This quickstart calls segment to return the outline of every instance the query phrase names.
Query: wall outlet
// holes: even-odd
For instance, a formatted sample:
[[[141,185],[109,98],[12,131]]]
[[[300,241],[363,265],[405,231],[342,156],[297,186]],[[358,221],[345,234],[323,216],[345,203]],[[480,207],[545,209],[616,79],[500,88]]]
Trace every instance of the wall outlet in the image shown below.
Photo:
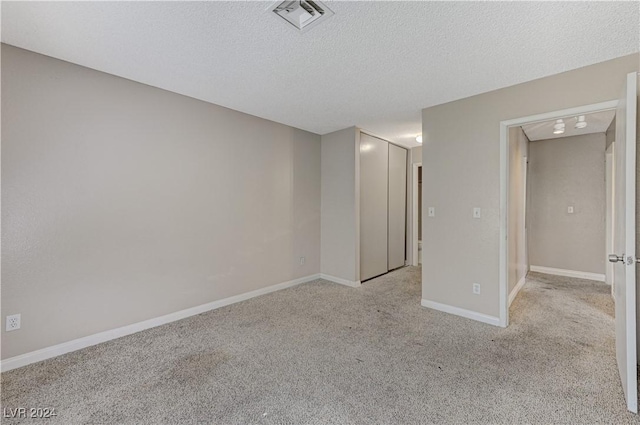
[[[481,208],[475,207],[477,208],[473,208],[473,218],[477,219],[481,218]]]
[[[13,314],[15,315],[10,315],[6,317],[6,331],[12,331],[20,329],[21,325],[21,315],[19,314]]]
[[[473,289],[473,293],[479,295],[481,292],[481,287],[479,283],[473,283],[472,287]]]
[[[428,217],[435,217],[435,208],[433,207],[429,207],[428,210]]]
[[[299,262],[300,260],[300,265],[304,265],[306,260],[304,256],[301,256]]]
[[[569,206],[567,209],[568,214],[573,214],[574,212],[574,208],[573,206]]]

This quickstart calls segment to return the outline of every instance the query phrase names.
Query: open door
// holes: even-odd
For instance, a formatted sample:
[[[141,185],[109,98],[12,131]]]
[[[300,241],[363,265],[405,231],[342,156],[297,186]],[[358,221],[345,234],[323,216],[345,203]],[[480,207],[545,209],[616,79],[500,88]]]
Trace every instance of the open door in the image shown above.
[[[638,74],[634,72],[627,75],[625,86],[616,111],[615,168],[615,221],[614,242],[615,252],[609,255],[609,261],[615,263],[614,268],[615,327],[616,335],[616,356],[622,384],[627,403],[628,410],[637,413],[637,363],[636,340],[636,261],[635,242],[636,196],[635,192],[636,166],[636,121]]]

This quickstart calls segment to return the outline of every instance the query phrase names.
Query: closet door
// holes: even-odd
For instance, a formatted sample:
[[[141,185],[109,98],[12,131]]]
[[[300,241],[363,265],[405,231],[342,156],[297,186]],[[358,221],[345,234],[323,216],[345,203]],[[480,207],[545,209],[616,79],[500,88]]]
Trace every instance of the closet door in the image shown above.
[[[388,269],[391,270],[405,265],[406,210],[407,162],[407,150],[391,144],[389,144],[388,198]]]
[[[388,210],[387,206],[388,194],[388,173],[389,145],[386,141],[361,133],[360,142],[360,280],[363,281],[388,272]]]

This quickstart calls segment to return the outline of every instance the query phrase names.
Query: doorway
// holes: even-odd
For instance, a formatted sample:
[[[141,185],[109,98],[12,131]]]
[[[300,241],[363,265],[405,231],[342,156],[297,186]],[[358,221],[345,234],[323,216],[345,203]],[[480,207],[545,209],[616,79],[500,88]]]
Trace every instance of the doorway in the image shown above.
[[[608,110],[573,117],[520,126],[528,141],[530,196],[526,211],[528,227],[527,231],[530,271],[552,275],[606,282],[605,275],[607,265],[606,252],[612,252],[606,242],[606,221],[607,211],[607,184],[611,178],[606,172],[606,155],[608,134],[615,133],[614,124],[615,110]],[[510,232],[510,243],[515,239],[520,245],[521,233]],[[509,201],[509,210],[513,210],[514,198]]]
[[[418,266],[422,264],[422,163],[414,163],[412,169],[412,186],[413,190],[412,197],[412,234],[411,238],[412,244],[412,259],[411,264],[414,266]]]
[[[526,170],[522,177],[521,186],[527,182],[527,187],[531,184],[529,176],[530,172],[528,167],[530,159],[527,150],[522,148],[522,144],[519,144],[519,155],[515,155],[509,142],[519,130],[523,137],[528,141],[522,127],[563,120],[568,122],[576,117],[588,115],[594,113],[616,110],[617,100],[563,110],[501,122],[501,184],[500,255],[500,324],[504,327],[508,326],[509,320],[509,306],[524,283],[522,273],[526,274],[530,266],[535,264],[529,264],[529,253],[530,237],[527,226],[531,219],[526,216],[527,206],[527,200],[531,201],[531,193],[526,186],[515,187],[510,178],[514,167]],[[514,265],[511,260],[514,252],[523,251],[527,254],[517,256],[526,263],[515,267],[516,271],[521,272],[515,284],[513,283]],[[514,211],[512,196],[520,190],[527,194],[526,198],[522,197],[522,203],[519,209]],[[515,238],[513,232],[520,234],[521,238]],[[568,214],[569,209],[573,205],[565,205]],[[605,244],[600,247],[604,252]]]
[[[509,323],[508,281],[509,263],[509,247],[512,242],[509,233],[509,174],[511,165],[509,147],[509,132],[511,128],[553,120],[563,120],[593,113],[614,110],[616,118],[615,135],[615,147],[613,151],[614,173],[614,207],[613,245],[616,251],[608,253],[608,261],[615,263],[613,272],[615,311],[615,345],[617,366],[628,409],[633,412],[637,412],[638,398],[637,358],[636,271],[636,262],[640,262],[636,255],[636,230],[635,226],[636,214],[636,136],[638,85],[638,72],[628,74],[623,86],[621,97],[617,100],[504,121],[500,123],[500,260],[499,280],[500,286],[499,299],[500,311],[499,324],[505,328]],[[569,205],[565,211],[569,214],[573,213]],[[605,157],[601,165],[605,167]]]

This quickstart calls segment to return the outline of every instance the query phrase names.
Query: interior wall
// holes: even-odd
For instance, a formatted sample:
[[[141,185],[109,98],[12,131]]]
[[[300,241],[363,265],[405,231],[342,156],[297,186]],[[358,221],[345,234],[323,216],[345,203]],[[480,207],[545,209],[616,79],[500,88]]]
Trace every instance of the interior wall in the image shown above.
[[[529,168],[531,199],[528,208],[530,229],[529,236],[529,253],[531,265],[583,272],[605,274],[605,242],[606,238],[605,219],[606,207],[605,184],[605,148],[606,142],[604,132],[577,136],[531,142],[529,146]],[[567,213],[570,206],[574,209],[574,213]]]
[[[607,255],[615,251],[613,244],[613,235],[615,231],[614,222],[614,201],[615,181],[614,158],[616,123],[615,116],[605,134],[606,141],[605,156],[605,192],[607,208],[605,212],[605,217],[606,231],[605,229],[606,245],[605,252]],[[612,285],[612,296],[613,294],[613,283],[614,264],[607,261],[605,265],[606,284]]]
[[[359,194],[357,190],[357,177],[359,172],[357,168],[358,156],[356,150],[359,131],[355,126],[321,136],[321,176],[322,181],[321,198],[321,273],[325,274],[352,282],[359,281],[359,254],[358,250],[359,232],[359,213],[357,209]]]
[[[526,246],[525,221],[525,201],[526,191],[524,187],[526,179],[524,161],[528,154],[529,141],[521,127],[511,127],[509,131],[509,221],[509,236],[508,247],[509,261],[508,282],[510,295],[516,286],[526,275],[528,271],[528,265]]]
[[[614,146],[611,142],[605,151],[605,196],[606,200],[605,219],[605,254],[607,255],[615,252],[613,241],[615,229],[614,223],[615,211],[615,200],[614,196],[615,190]],[[611,292],[614,296],[613,286],[614,268],[614,264],[605,260],[605,283],[612,285]]]
[[[22,329],[7,333],[2,328],[2,359],[9,357],[320,272],[320,171],[321,143],[318,135],[2,44],[2,315],[22,313]]]
[[[500,267],[500,121],[617,99],[628,72],[638,71],[639,55],[634,54],[571,71],[432,107],[423,110],[423,193],[425,200],[423,212],[423,248],[425,261],[422,268],[423,299],[498,318],[500,309],[499,283]],[[475,220],[472,216],[472,207],[482,207],[482,218]],[[432,205],[436,210],[436,217],[426,217],[425,210]],[[481,294],[473,294],[472,283],[481,283]]]

